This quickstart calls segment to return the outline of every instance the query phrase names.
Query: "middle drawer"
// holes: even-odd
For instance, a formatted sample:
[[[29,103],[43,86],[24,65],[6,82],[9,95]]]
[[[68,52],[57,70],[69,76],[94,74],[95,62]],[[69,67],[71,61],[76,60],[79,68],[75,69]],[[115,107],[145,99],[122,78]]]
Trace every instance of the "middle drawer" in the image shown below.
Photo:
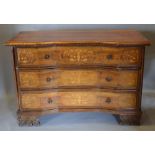
[[[55,69],[49,69],[45,70],[18,70],[17,75],[18,73],[18,79],[20,88],[23,89],[41,89],[58,88],[62,88],[66,87],[67,88],[71,88],[76,87],[74,88],[81,87],[94,87],[124,89],[137,89],[138,83],[139,71],[133,70],[120,70],[114,69],[116,70],[110,69],[96,69],[90,70],[80,69],[76,70],[68,69],[62,69],[64,70],[59,69],[53,70]]]

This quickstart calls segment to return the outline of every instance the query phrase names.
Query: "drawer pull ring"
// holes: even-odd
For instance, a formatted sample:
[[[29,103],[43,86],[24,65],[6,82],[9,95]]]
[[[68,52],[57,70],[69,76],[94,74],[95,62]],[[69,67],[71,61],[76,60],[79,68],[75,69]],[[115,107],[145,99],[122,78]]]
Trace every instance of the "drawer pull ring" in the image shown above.
[[[47,77],[46,80],[47,82],[51,82],[52,79],[49,77]]]
[[[113,58],[112,54],[108,54],[110,55],[107,55],[107,59],[110,60],[114,59]]]
[[[44,58],[47,59],[51,58],[50,57],[49,53],[48,55],[47,53]]]
[[[109,98],[106,98],[105,102],[109,104],[111,103],[111,98],[107,97]]]
[[[112,77],[106,77],[106,79],[105,77],[106,81],[110,82],[111,80],[112,82]]]
[[[51,104],[53,103],[53,100],[50,98],[48,98],[48,103]]]

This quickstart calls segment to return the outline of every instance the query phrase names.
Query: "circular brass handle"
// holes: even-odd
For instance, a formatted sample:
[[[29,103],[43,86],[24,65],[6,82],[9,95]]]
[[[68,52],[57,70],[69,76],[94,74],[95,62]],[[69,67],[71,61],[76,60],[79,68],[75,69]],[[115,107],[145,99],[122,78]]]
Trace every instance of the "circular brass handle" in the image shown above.
[[[109,82],[112,81],[112,77],[106,77],[105,80]]]
[[[109,97],[107,98],[106,98],[105,102],[109,104],[111,103],[111,98]]]
[[[110,60],[114,59],[113,58],[113,56],[114,55],[111,54],[107,55],[107,59]]]
[[[47,82],[51,82],[52,78],[48,77],[46,79]]]
[[[48,55],[47,53],[44,57],[45,59],[49,59],[50,57],[49,53]]]
[[[53,103],[53,100],[50,98],[48,98],[48,103],[51,104]]]

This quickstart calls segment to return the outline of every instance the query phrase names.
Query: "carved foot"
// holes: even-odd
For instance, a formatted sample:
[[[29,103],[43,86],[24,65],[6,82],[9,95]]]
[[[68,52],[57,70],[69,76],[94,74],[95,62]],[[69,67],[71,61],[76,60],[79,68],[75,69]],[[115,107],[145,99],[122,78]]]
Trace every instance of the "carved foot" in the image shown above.
[[[35,116],[26,116],[21,113],[19,114],[18,112],[17,116],[18,114],[17,120],[18,118],[18,125],[21,126],[39,126],[40,124],[40,123],[39,119]]]
[[[140,115],[115,115],[115,117],[119,123],[119,124],[124,125],[140,125]]]

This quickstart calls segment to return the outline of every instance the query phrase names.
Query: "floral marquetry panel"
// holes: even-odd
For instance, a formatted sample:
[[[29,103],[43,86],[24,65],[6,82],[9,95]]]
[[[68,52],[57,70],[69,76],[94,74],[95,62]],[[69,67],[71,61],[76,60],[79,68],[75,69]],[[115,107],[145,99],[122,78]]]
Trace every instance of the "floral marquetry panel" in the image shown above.
[[[18,119],[19,125],[38,125],[40,116],[57,112],[108,112],[116,116],[122,124],[139,124],[141,113],[141,102],[144,62],[145,46],[150,45],[150,41],[140,33],[134,30],[56,30],[52,31],[30,31],[20,32],[16,37],[6,42],[6,44],[13,47],[14,70],[15,74],[18,102]]]
[[[59,46],[61,47],[52,47],[32,48],[18,48],[17,51],[18,65],[25,66],[52,66],[73,65],[102,65],[106,66],[107,65],[136,65],[140,63],[140,56],[141,48],[135,47],[105,47],[95,46],[97,47],[92,46],[80,47],[76,46],[68,47],[63,47]]]

